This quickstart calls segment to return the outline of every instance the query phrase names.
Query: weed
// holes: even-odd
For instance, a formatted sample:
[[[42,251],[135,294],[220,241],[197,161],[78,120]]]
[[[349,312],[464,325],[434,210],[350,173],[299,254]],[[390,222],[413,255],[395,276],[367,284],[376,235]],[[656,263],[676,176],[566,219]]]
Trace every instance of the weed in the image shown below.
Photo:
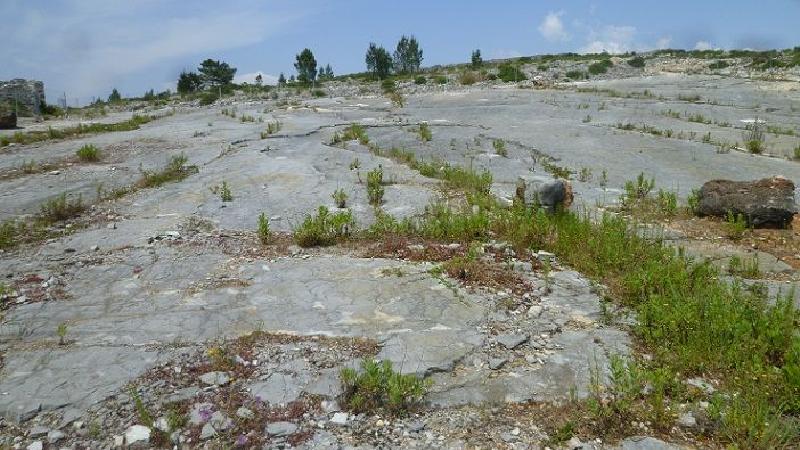
[[[282,122],[275,120],[277,121],[269,122],[267,124],[267,129],[261,133],[261,138],[263,139],[278,132],[282,129]]]
[[[68,200],[65,192],[60,195],[49,200],[40,206],[40,211],[38,218],[45,223],[53,223],[71,219],[81,214],[86,208],[82,201],[82,197],[80,195],[72,201]]]
[[[152,416],[145,406],[138,392],[135,388],[131,387],[129,391],[129,394],[134,403],[134,408],[141,424],[148,427],[153,427],[154,420]]]
[[[592,119],[591,115],[588,115],[583,118],[585,119],[582,119],[582,123],[589,123],[593,120]]]
[[[700,190],[695,188],[691,192],[687,198],[687,205],[688,209],[691,214],[696,214],[698,210],[701,198],[700,194]]]
[[[475,73],[471,71],[464,71],[459,77],[459,83],[463,85],[471,85],[475,84],[478,80],[478,79]]]
[[[264,213],[261,213],[258,218],[257,234],[261,243],[265,245],[268,244],[272,236],[268,219]]]
[[[165,167],[161,170],[156,172],[152,171],[142,171],[142,178],[138,181],[138,186],[147,188],[158,187],[168,182],[179,181],[185,179],[190,173],[198,171],[195,166],[186,166],[188,159],[184,153],[174,156],[169,159]]]
[[[223,181],[220,187],[219,186],[219,191],[220,197],[222,202],[232,202],[233,200],[233,196],[229,186],[226,181]]]
[[[326,246],[335,244],[337,240],[347,237],[354,231],[355,223],[351,212],[347,211],[330,214],[326,207],[320,206],[316,216],[308,215],[299,227],[293,231],[293,237],[296,243],[302,247]]]
[[[432,140],[432,132],[429,127],[428,123],[423,122],[419,124],[418,133],[420,140],[424,142],[428,142]]]
[[[350,141],[357,140],[360,144],[365,146],[369,144],[369,139],[365,127],[356,123],[354,123],[345,128],[342,134],[335,133],[330,144],[332,145],[341,144]]]
[[[419,85],[423,85],[427,83],[427,78],[423,75],[419,75],[415,77],[414,82],[415,84]]]
[[[631,201],[641,200],[647,197],[655,186],[655,182],[654,178],[647,180],[643,172],[637,176],[636,181],[626,181],[624,187],[626,200]]]
[[[800,144],[798,144],[793,150],[793,159],[796,160],[800,160]]]
[[[382,410],[393,415],[405,415],[418,407],[428,387],[428,383],[412,374],[404,375],[393,370],[391,362],[387,360],[381,361],[364,360],[361,364],[361,372],[351,368],[342,369],[340,376],[343,388],[342,403],[345,407],[355,413],[370,413]]]
[[[94,162],[99,161],[100,157],[100,153],[98,148],[91,144],[86,144],[76,151],[76,154],[80,161],[87,162]]]
[[[729,238],[733,240],[740,240],[744,235],[747,230],[747,222],[743,214],[734,212],[729,210],[726,214],[725,221],[725,227]]]
[[[360,162],[358,158],[356,158],[350,163],[349,168],[351,171],[356,169],[360,168]]]
[[[401,93],[397,91],[390,91],[387,95],[391,102],[393,106],[399,108],[403,108],[405,104],[405,99]]]
[[[378,206],[382,204],[384,195],[383,178],[383,170],[381,166],[379,166],[367,173],[367,190],[369,203],[374,206]]]
[[[63,322],[59,324],[57,328],[56,333],[59,338],[59,345],[64,346],[62,345],[66,345],[66,336],[68,331],[68,327],[66,322]]]
[[[761,275],[758,257],[743,259],[736,254],[730,258],[728,265],[728,273],[731,275],[735,275],[751,279],[758,279]]]
[[[746,130],[744,137],[745,146],[751,154],[761,154],[765,148],[764,144],[765,140],[764,122],[757,117],[753,121],[753,122],[746,125]]]
[[[346,202],[348,197],[342,188],[335,190],[332,196],[333,199],[337,208],[346,208]]]
[[[256,122],[256,120],[254,116],[242,114],[240,117],[240,122],[243,123],[252,122]]]
[[[660,189],[657,196],[658,207],[662,213],[672,216],[677,212],[677,197],[676,193],[672,192],[665,191]]]
[[[500,139],[495,139],[493,142],[493,148],[495,149],[495,153],[500,156],[504,157],[508,157],[508,152],[506,148],[506,144],[504,140]]]
[[[587,182],[591,180],[592,178],[592,171],[591,169],[586,167],[582,167],[579,172],[578,180],[582,182]]]

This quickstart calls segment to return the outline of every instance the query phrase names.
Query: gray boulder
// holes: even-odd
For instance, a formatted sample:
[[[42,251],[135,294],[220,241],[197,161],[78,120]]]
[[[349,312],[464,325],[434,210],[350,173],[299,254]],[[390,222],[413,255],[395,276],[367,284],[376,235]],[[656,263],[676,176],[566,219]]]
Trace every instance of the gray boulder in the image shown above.
[[[713,180],[706,183],[701,187],[697,214],[701,216],[710,216],[725,217],[729,211],[737,215],[742,214],[750,225],[756,227],[785,227],[791,222],[796,210],[794,195],[795,186],[793,182],[780,176],[753,181],[743,181]]]
[[[542,206],[552,213],[559,206],[566,208],[571,205],[573,198],[572,187],[569,181],[561,179],[555,179],[548,176],[534,175],[524,175],[519,177],[516,186],[516,199],[524,201],[525,205],[534,206]]]

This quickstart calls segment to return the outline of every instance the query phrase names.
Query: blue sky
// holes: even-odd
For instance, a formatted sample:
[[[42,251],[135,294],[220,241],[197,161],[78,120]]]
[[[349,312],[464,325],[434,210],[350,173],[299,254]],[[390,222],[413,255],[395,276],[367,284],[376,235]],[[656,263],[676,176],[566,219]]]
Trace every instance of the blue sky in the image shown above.
[[[146,90],[172,88],[181,69],[193,69],[204,57],[222,59],[237,67],[240,82],[262,72],[267,81],[281,72],[292,74],[294,57],[303,47],[311,48],[320,64],[330,63],[337,74],[364,70],[364,53],[371,40],[392,50],[401,34],[416,34],[424,51],[424,65],[466,62],[472,49],[480,48],[486,58],[565,52],[644,50],[658,48],[785,48],[800,45],[800,0],[725,1],[673,0],[604,1],[598,0],[529,1],[411,0],[397,1],[249,0],[0,0],[0,20],[4,42],[0,49],[0,80],[18,77],[44,80],[50,102],[66,92],[71,103],[107,95],[114,86],[125,95],[140,95]]]

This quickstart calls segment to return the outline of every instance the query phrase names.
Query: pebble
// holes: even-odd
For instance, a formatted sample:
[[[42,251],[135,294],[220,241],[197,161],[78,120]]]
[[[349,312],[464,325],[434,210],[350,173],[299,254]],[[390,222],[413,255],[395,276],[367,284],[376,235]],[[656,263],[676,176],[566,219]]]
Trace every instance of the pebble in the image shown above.
[[[348,413],[342,412],[335,412],[330,420],[330,422],[336,425],[346,425],[347,422],[349,417]]]
[[[208,423],[206,423],[203,427],[201,431],[200,438],[205,440],[210,438],[216,435],[216,431],[212,425]]]
[[[65,437],[65,433],[62,432],[58,430],[51,430],[47,435],[47,439],[49,444],[54,444]]]
[[[134,425],[127,429],[124,435],[125,439],[125,443],[129,445],[138,442],[148,442],[150,438],[151,433],[151,429],[145,426],[139,425]]]
[[[41,450],[43,449],[43,445],[41,441],[35,441],[26,447],[26,450]]]
[[[498,370],[504,366],[508,361],[507,359],[503,358],[490,358],[489,363],[489,365],[490,369],[494,370]]]
[[[283,421],[275,422],[268,424],[264,432],[270,436],[274,436],[278,437],[291,435],[297,431],[297,427],[294,423]]]
[[[209,385],[214,385],[223,386],[227,384],[230,380],[229,376],[224,372],[215,371],[211,372],[208,372],[202,375],[200,379],[204,384]]]

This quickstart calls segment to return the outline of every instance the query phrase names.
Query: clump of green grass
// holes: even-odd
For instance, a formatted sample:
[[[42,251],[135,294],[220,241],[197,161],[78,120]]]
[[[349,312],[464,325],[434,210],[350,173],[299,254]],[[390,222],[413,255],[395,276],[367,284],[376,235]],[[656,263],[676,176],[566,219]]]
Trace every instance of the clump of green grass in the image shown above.
[[[381,166],[379,166],[367,173],[367,190],[369,203],[374,206],[380,206],[383,202],[384,191],[383,182],[383,170]]]
[[[725,227],[729,238],[733,240],[740,240],[744,235],[748,229],[747,222],[743,214],[734,212],[729,210],[726,214],[725,221]]]
[[[424,142],[428,142],[432,140],[432,131],[431,131],[428,123],[423,122],[419,124],[418,129],[418,133],[420,140]]]
[[[731,275],[737,275],[745,278],[756,279],[761,276],[760,265],[757,257],[743,259],[737,255],[735,255],[730,258],[728,265],[728,273]]]
[[[443,75],[437,75],[436,77],[435,75],[434,81],[436,84],[443,85],[448,83],[448,79],[447,76]]]
[[[46,223],[54,223],[71,219],[81,214],[86,208],[80,195],[72,200],[68,199],[65,192],[60,195],[47,201],[40,206],[40,211],[37,218]]]
[[[59,339],[59,345],[66,345],[66,336],[68,331],[68,327],[66,322],[62,322],[57,326],[56,333]]]
[[[355,413],[370,413],[383,412],[397,416],[407,415],[420,405],[423,397],[427,390],[428,383],[412,374],[406,375],[394,371],[390,361],[381,361],[363,360],[360,372],[352,368],[341,369],[340,375],[343,391],[341,404],[347,409]]]
[[[419,75],[415,77],[414,82],[415,84],[419,85],[423,85],[427,83],[427,78],[423,75]]]
[[[269,221],[265,214],[261,213],[258,218],[257,233],[259,239],[261,243],[265,245],[268,244],[272,237],[272,234],[270,228]]]
[[[346,208],[346,202],[348,197],[346,193],[345,193],[343,189],[339,188],[340,189],[336,189],[332,195],[332,197],[337,208]]]
[[[220,197],[222,202],[232,202],[233,200],[233,196],[229,186],[226,181],[223,181],[220,187],[219,186],[219,191]]]
[[[630,202],[645,199],[650,193],[655,186],[655,179],[651,178],[649,181],[645,176],[643,172],[636,177],[638,178],[634,181],[626,181],[624,186],[625,194],[625,200]]]
[[[506,144],[504,140],[500,139],[495,139],[493,142],[493,148],[495,149],[495,153],[500,156],[502,157],[506,157],[508,156],[508,152],[506,148]]]
[[[360,162],[358,158],[356,158],[350,163],[349,168],[351,171],[360,168]]]
[[[254,116],[250,115],[242,114],[240,117],[240,122],[243,123],[252,122],[256,122],[256,118]]]
[[[158,187],[166,183],[178,181],[185,179],[191,172],[196,171],[196,167],[186,166],[188,159],[185,154],[181,154],[171,157],[168,161],[165,167],[159,171],[142,171],[142,177],[137,184],[141,187],[148,188]]]
[[[326,246],[335,244],[339,240],[345,238],[354,232],[355,222],[351,212],[347,211],[330,214],[329,210],[324,206],[320,206],[316,216],[308,215],[305,219],[293,232],[293,237],[296,243],[302,247]]]
[[[583,182],[587,182],[591,180],[592,178],[592,171],[590,168],[586,167],[582,167],[579,172],[578,179],[579,181]]]
[[[330,144],[332,145],[343,144],[350,141],[357,140],[360,144],[365,146],[369,144],[369,138],[366,132],[366,128],[362,125],[354,123],[344,129],[342,133],[335,133]]]
[[[99,161],[100,157],[100,151],[95,145],[91,144],[86,144],[76,151],[76,155],[80,161],[87,162],[94,162]]]
[[[800,144],[798,144],[793,150],[793,159],[796,160],[800,160]]]
[[[282,129],[282,122],[275,120],[277,121],[269,122],[267,124],[267,129],[261,132],[261,138],[264,139],[278,132]]]

